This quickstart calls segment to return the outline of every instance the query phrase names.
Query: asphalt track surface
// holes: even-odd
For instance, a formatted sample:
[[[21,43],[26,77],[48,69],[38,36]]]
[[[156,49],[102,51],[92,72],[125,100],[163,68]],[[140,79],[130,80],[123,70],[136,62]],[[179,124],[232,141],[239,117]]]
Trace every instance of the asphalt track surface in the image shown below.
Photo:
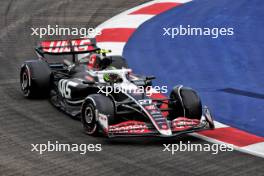
[[[0,8],[1,17],[0,22],[0,98],[0,175],[122,175],[241,175],[263,175],[264,171],[263,167],[264,163],[264,159],[238,152],[221,152],[214,156],[209,152],[176,152],[175,156],[167,152],[162,152],[163,148],[162,143],[177,143],[181,140],[185,143],[189,141],[202,144],[206,142],[196,138],[188,136],[183,136],[179,138],[170,139],[140,138],[119,139],[111,140],[103,138],[98,138],[90,137],[82,133],[81,122],[72,119],[55,108],[46,100],[26,100],[22,95],[19,88],[18,74],[20,65],[25,60],[34,58],[33,46],[37,44],[38,38],[30,36],[31,32],[30,27],[37,27],[53,24],[86,27],[94,27],[114,15],[143,2],[143,1],[126,0],[124,1],[119,0],[111,1],[104,0],[96,1],[87,0],[73,1],[68,0],[62,1],[53,1],[49,0],[43,1],[23,0],[25,1],[2,1]],[[60,143],[93,144],[102,143],[103,152],[89,152],[85,155],[81,155],[77,152],[48,152],[41,155],[35,152],[31,152],[31,144],[45,143],[58,140]]]

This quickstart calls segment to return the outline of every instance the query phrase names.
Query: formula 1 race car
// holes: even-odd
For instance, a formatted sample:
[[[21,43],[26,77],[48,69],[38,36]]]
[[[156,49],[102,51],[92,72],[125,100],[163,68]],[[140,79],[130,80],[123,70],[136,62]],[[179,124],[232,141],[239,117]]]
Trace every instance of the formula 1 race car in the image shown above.
[[[214,123],[208,108],[203,108],[200,100],[197,94],[193,89],[181,86],[174,87],[168,98],[159,91],[152,88],[152,80],[156,78],[153,76],[145,76],[134,74],[122,56],[108,56],[109,50],[101,49],[97,47],[95,39],[86,39],[44,41],[35,49],[39,59],[25,61],[21,68],[20,74],[21,88],[25,97],[30,98],[49,98],[53,105],[59,108],[73,117],[80,118],[86,133],[90,135],[95,135],[102,134],[109,137],[126,136],[154,136],[169,137],[192,132],[214,128]]]

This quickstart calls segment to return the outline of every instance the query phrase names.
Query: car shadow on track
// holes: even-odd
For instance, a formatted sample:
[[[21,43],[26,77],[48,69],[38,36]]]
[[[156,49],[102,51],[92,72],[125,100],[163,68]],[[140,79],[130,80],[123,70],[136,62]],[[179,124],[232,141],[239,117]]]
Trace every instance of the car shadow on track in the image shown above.
[[[181,142],[182,144],[193,143],[200,143],[203,141],[195,137],[188,135],[181,135],[179,136],[167,138],[157,137],[130,137],[124,138],[126,137],[120,138],[106,138],[102,140],[103,143],[109,145],[116,145],[120,146],[125,145],[129,145],[146,146],[144,145],[153,146],[158,146],[164,144],[178,144]]]

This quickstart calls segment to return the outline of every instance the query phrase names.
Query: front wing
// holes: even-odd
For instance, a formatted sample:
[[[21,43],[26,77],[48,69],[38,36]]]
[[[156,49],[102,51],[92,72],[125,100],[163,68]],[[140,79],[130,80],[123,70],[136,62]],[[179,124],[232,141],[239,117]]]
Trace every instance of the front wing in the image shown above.
[[[185,117],[179,117],[171,121],[169,119],[168,121],[169,127],[171,131],[171,135],[162,135],[151,123],[147,122],[131,120],[126,121],[113,125],[106,125],[105,123],[103,126],[99,119],[99,121],[105,135],[109,137],[127,137],[132,136],[130,137],[141,136],[151,136],[168,137],[172,137],[183,134],[195,132],[203,130],[206,130],[213,129],[212,123],[206,118],[202,118],[202,120],[193,119],[189,119]]]

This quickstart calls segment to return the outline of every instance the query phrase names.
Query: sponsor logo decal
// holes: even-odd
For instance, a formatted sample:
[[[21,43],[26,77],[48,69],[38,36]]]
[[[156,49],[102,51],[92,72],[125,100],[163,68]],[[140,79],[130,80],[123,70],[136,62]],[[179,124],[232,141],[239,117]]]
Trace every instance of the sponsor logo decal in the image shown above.
[[[123,122],[119,124],[115,125],[113,125],[109,126],[109,132],[112,133],[121,133],[119,134],[124,133],[140,133],[149,132],[147,125],[143,122],[133,121],[129,121],[127,122]]]
[[[43,51],[45,52],[52,53],[60,53],[71,52],[71,46],[73,46],[73,50],[76,52],[86,51],[93,50],[94,48],[94,47],[90,45],[92,44],[91,41],[88,39],[76,39],[78,40],[74,40],[68,41],[67,40],[61,41],[63,40],[57,41],[45,41],[41,42],[41,46],[43,47]]]
[[[63,97],[67,98],[71,98],[71,88],[69,87],[76,87],[78,84],[74,82],[68,80],[62,79],[61,79],[58,84],[58,87],[59,91]]]
[[[171,123],[172,131],[180,131],[190,129],[190,128],[198,126],[200,123],[200,121],[196,119],[189,119],[184,117],[180,117],[176,119],[174,119]]]

